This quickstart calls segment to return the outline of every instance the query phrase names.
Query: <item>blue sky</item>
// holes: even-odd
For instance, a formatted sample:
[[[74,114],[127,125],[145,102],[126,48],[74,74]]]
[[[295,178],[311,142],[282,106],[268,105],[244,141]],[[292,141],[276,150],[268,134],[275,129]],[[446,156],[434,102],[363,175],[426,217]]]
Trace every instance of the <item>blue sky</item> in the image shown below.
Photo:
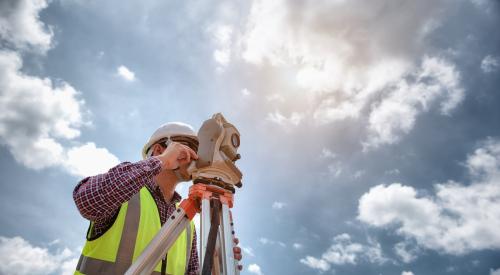
[[[395,1],[282,1],[143,1],[139,2],[79,0],[8,0],[0,2],[0,124],[0,274],[71,274],[78,258],[88,224],[79,214],[71,198],[73,188],[82,177],[102,172],[122,161],[139,161],[142,146],[158,126],[169,121],[182,121],[197,127],[214,113],[221,112],[242,132],[241,166],[244,187],[237,192],[235,207],[236,231],[244,251],[244,274],[383,274],[392,275],[473,274],[500,275],[500,126],[500,34],[500,7],[497,1],[479,0]],[[185,195],[189,184],[179,185],[178,191]]]

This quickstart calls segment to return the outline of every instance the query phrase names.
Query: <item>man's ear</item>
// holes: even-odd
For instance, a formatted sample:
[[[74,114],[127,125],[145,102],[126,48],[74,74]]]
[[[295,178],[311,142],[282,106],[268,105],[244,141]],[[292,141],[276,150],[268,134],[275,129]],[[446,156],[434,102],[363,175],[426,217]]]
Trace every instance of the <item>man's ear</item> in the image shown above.
[[[151,150],[152,150],[152,156],[161,155],[159,154],[163,153],[164,147],[161,145],[157,143],[155,144],[154,144]]]

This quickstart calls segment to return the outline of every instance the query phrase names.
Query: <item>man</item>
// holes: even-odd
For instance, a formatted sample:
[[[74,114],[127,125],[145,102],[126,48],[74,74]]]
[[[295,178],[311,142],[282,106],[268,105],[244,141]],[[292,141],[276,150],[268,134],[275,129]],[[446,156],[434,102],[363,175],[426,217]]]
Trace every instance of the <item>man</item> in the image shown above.
[[[125,162],[118,165],[103,174],[83,179],[75,188],[73,193],[74,201],[82,216],[91,222],[87,234],[87,241],[83,249],[75,274],[123,274],[156,234],[175,209],[181,198],[175,190],[178,183],[191,180],[187,170],[191,161],[198,158],[196,153],[198,145],[197,137],[192,127],[184,123],[172,122],[163,125],[155,131],[142,150],[143,160],[135,163]],[[196,246],[196,233],[192,222],[181,234],[155,269],[153,274],[199,274],[199,264]],[[241,260],[241,248],[234,247],[235,259]]]

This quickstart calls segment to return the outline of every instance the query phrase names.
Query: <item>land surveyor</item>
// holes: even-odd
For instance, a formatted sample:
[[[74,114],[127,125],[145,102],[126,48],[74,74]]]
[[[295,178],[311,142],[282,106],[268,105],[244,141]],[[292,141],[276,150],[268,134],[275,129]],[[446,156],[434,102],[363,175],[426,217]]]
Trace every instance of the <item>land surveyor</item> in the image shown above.
[[[155,131],[143,148],[142,153],[143,160],[134,163],[124,162],[112,168],[106,173],[85,178],[78,183],[73,192],[74,201],[82,216],[90,221],[85,244],[75,274],[123,274],[146,247],[174,211],[182,197],[174,190],[179,183],[191,180],[187,170],[190,162],[197,159],[198,138],[192,127],[183,123],[171,122],[163,125]],[[191,222],[174,243],[160,263],[156,267],[153,274],[191,275],[199,274],[199,264],[194,223]],[[242,260],[241,250],[237,245],[234,249],[235,259]]]

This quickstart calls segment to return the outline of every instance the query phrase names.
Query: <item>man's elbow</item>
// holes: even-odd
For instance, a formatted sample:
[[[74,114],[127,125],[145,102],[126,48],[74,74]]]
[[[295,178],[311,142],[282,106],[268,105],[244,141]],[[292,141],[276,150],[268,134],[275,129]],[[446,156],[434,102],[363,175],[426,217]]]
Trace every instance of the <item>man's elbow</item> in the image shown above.
[[[93,215],[90,213],[84,211],[83,212],[80,208],[79,211],[82,217],[90,221],[95,221],[99,218],[98,217],[97,215]]]
[[[88,196],[85,191],[85,187],[84,185],[88,179],[87,177],[86,179],[82,180],[75,188],[73,192],[73,199],[76,206],[78,210],[82,217],[90,221],[94,221],[99,217],[93,212],[91,204],[90,206],[89,199],[85,196]]]

